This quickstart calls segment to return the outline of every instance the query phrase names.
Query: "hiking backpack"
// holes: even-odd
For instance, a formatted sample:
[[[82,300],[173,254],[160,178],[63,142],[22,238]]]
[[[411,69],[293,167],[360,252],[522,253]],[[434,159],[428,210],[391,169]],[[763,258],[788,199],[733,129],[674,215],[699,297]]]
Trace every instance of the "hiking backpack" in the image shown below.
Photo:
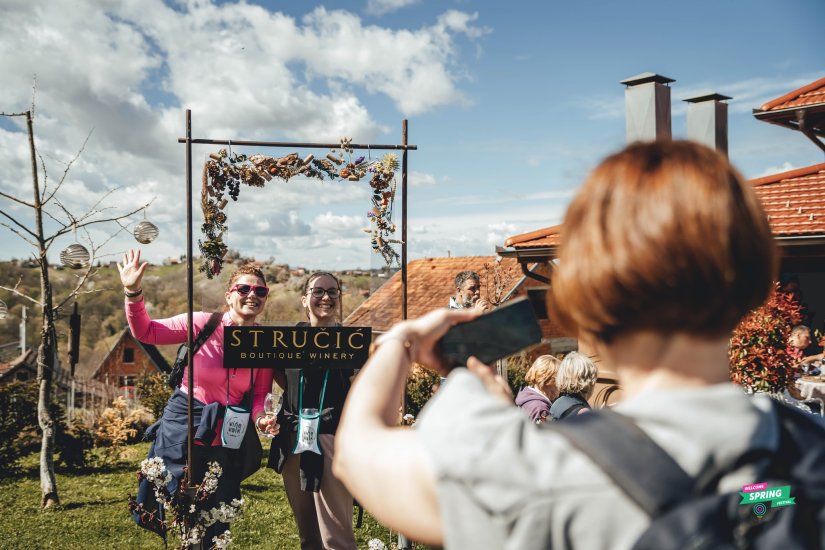
[[[825,549],[825,425],[809,414],[775,403],[773,407],[780,424],[780,441],[777,449],[746,452],[731,464],[701,472],[697,478],[692,478],[657,444],[628,417],[605,409],[544,426],[560,433],[598,465],[651,519],[651,523],[634,545],[635,549],[758,549]],[[769,488],[789,485],[795,504],[774,508],[763,502],[761,507],[742,503],[745,493],[734,492],[718,493],[717,486],[723,476],[745,465],[761,463],[767,464],[754,483],[766,481]]]

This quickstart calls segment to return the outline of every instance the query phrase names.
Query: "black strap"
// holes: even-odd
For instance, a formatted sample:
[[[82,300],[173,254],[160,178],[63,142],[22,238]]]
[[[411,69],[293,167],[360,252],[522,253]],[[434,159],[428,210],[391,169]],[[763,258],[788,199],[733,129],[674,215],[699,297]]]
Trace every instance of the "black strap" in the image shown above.
[[[194,356],[203,344],[212,334],[220,322],[223,313],[217,312],[213,312],[209,319],[193,342],[192,352],[191,355]]]
[[[640,429],[630,418],[609,410],[600,410],[571,417],[563,421],[541,425],[560,433],[601,468],[619,487],[651,517],[656,517],[693,493],[694,480],[675,462],[673,458]]]

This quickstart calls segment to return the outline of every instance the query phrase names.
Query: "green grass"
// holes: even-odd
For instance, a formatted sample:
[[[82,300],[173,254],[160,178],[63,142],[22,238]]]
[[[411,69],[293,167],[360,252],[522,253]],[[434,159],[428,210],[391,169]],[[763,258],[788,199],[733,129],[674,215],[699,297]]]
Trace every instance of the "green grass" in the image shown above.
[[[128,456],[117,464],[80,473],[57,472],[57,481],[61,505],[45,511],[40,510],[40,494],[37,455],[32,455],[23,461],[24,471],[21,475],[0,480],[0,549],[164,549],[162,540],[156,535],[137,527],[130,518],[126,504],[127,494],[135,494],[137,485],[135,473],[148,448],[148,444],[139,444],[127,448]],[[263,468],[242,484],[242,494],[245,501],[244,516],[232,525],[233,549],[299,549],[297,530],[283,487],[281,476],[269,469]],[[358,548],[366,548],[369,539],[378,538],[389,546],[390,530],[380,525],[365,512],[363,526],[355,531]]]

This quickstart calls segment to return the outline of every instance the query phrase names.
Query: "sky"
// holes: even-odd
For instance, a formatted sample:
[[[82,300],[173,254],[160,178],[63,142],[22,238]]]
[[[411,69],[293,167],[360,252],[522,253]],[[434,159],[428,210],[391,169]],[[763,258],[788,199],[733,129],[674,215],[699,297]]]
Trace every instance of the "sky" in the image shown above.
[[[673,137],[686,138],[685,98],[709,91],[729,95],[729,150],[731,160],[749,179],[824,161],[822,152],[799,133],[755,120],[752,109],[825,75],[825,56],[817,43],[825,13],[823,0],[625,0],[539,1],[409,0],[297,1],[141,0],[0,0],[0,112],[20,112],[31,108],[34,89],[36,142],[50,191],[82,147],[57,194],[61,206],[77,215],[99,209],[98,219],[123,214],[150,202],[149,208],[123,222],[125,229],[107,241],[118,225],[96,226],[88,233],[105,263],[135,245],[153,263],[186,253],[185,172],[184,111],[191,108],[194,138],[335,142],[348,135],[356,143],[401,143],[402,119],[409,120],[409,142],[419,148],[409,153],[408,258],[491,254],[510,236],[559,223],[575,190],[600,159],[626,144],[623,79],[647,71],[672,78]],[[294,179],[241,190],[239,201],[228,206],[227,244],[244,256],[314,269],[378,268],[384,260],[372,253],[366,228],[370,193],[366,182],[322,182]],[[0,117],[0,192],[31,202],[31,171],[24,119]],[[14,223],[0,215],[0,260],[32,257],[34,249],[6,227]],[[200,235],[199,184],[202,164],[216,146],[193,147],[195,243]],[[0,195],[0,211],[33,228],[33,214],[22,204]],[[150,245],[138,245],[130,231],[143,218],[159,226],[160,236]],[[56,241],[48,256],[56,264],[61,249],[88,236],[82,231]],[[294,150],[237,148],[232,151],[280,156]],[[65,219],[56,203],[49,212],[57,221]],[[393,217],[400,228],[400,194]],[[58,226],[47,217],[47,233]]]

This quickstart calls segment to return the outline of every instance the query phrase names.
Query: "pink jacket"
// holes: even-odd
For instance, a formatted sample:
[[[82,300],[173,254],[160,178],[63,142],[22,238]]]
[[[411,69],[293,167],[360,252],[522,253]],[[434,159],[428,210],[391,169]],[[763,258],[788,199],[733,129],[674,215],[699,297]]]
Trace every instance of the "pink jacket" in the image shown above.
[[[217,402],[226,405],[227,372],[229,376],[229,404],[234,405],[240,403],[242,396],[249,388],[249,369],[223,369],[223,349],[224,335],[220,325],[202,346],[193,359],[194,367],[194,397],[205,404]],[[187,339],[187,314],[181,314],[167,319],[155,320],[150,319],[146,311],[144,301],[131,302],[125,299],[125,312],[130,329],[135,338],[142,342],[157,345],[164,345],[185,343]],[[256,369],[253,371],[254,383],[252,421],[263,412],[263,405],[266,394],[271,391],[273,376],[271,369]],[[211,316],[210,312],[193,312],[194,333],[194,339]],[[184,371],[181,390],[188,395],[188,367]],[[223,314],[221,326],[230,326],[234,324],[228,312]],[[213,445],[220,445],[220,437],[217,437]]]

